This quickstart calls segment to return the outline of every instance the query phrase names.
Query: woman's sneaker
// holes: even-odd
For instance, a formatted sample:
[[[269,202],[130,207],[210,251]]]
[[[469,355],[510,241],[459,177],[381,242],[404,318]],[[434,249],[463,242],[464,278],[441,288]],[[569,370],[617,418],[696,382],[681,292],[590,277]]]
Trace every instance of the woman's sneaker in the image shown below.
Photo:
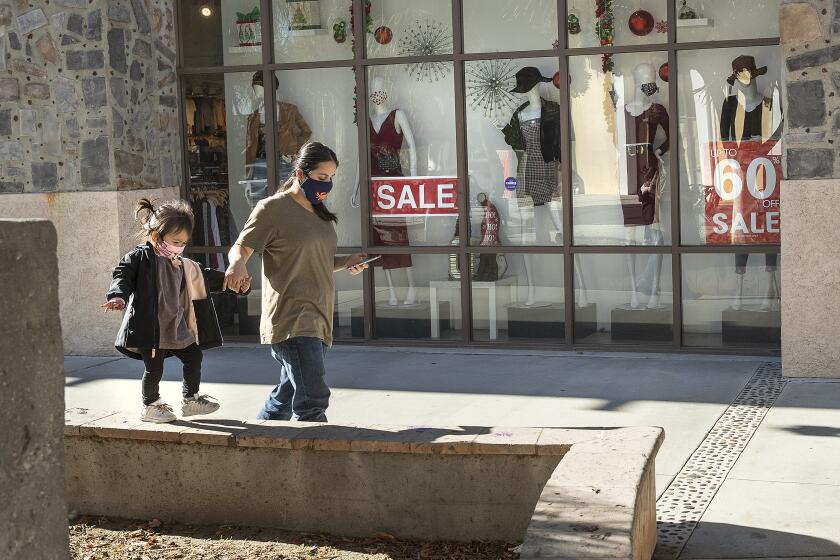
[[[214,398],[208,395],[196,395],[189,398],[185,398],[182,403],[182,416],[188,416],[209,414],[219,409],[220,405]]]
[[[141,416],[141,420],[145,422],[162,423],[166,423],[173,422],[177,419],[171,406],[163,403],[162,399],[159,399],[152,404],[144,406]]]

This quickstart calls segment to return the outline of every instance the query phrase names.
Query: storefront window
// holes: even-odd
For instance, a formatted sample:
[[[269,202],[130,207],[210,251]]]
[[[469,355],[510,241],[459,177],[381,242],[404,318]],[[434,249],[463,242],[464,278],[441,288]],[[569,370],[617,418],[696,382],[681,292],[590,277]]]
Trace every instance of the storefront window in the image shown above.
[[[683,255],[683,342],[689,346],[718,347],[750,347],[771,348],[780,346],[781,328],[781,318],[780,259],[777,253],[762,254],[747,254]]]
[[[569,48],[599,47],[654,44],[667,42],[667,32],[668,28],[666,0],[636,0],[629,2],[619,2],[612,0],[567,0],[567,13],[566,30]]]
[[[613,70],[604,72],[604,60],[600,56],[571,57],[570,62],[572,181],[574,208],[574,240],[576,245],[631,245],[660,246],[670,243],[670,192],[668,179],[671,157],[671,134],[669,129],[668,76],[661,71],[667,60],[665,53],[616,54],[610,60]]]
[[[333,189],[325,203],[330,210],[338,215],[339,220],[337,225],[339,246],[354,247],[361,245],[360,209],[352,204],[353,195],[360,180],[358,174],[358,137],[354,119],[354,103],[353,96],[355,77],[350,68],[331,68],[327,69],[276,71],[277,101],[276,107],[277,129],[276,145],[277,155],[277,182],[282,185],[293,173],[295,156],[300,147],[308,141],[317,141],[325,144],[335,151],[339,162]],[[257,183],[257,191],[250,196],[252,203],[262,195],[261,185]]]
[[[470,197],[471,225],[477,227],[485,214],[489,214],[498,226],[495,234],[471,238],[478,245],[510,245],[545,246],[562,244],[562,217],[560,153],[562,132],[557,59],[533,59],[469,61],[465,64]]]
[[[486,52],[544,50],[552,49],[558,39],[557,26],[557,6],[555,0],[529,0],[513,2],[506,0],[463,0],[464,52]]]
[[[372,239],[374,246],[447,246],[453,238],[458,217],[458,192],[455,141],[452,63],[440,63],[445,76],[437,81],[426,81],[412,71],[412,65],[375,66],[369,69],[368,92],[370,151],[370,188]],[[400,257],[386,256],[377,265],[387,267],[389,261],[409,262],[409,254]],[[358,191],[353,194],[353,204],[360,204],[361,197]]]
[[[670,344],[673,338],[673,292],[672,287],[671,256],[660,254],[628,254],[618,255],[582,254],[575,259],[577,286],[575,308],[575,336],[577,342],[597,344],[638,344],[647,345]]]
[[[212,0],[205,2],[196,2],[192,0],[181,0],[179,7],[181,22],[180,29],[184,55],[184,65],[191,67],[231,66],[235,65],[258,64],[262,62],[261,46],[262,42],[259,7],[259,1],[246,9],[243,2],[223,2],[219,0]]]
[[[450,340],[459,340],[462,336],[461,295],[460,282],[449,279],[449,255],[418,255],[399,254],[387,255],[392,263],[410,260],[415,266],[391,267],[387,264],[375,269],[375,307],[374,330],[377,338],[396,338]]]
[[[563,256],[559,254],[525,254],[479,253],[471,254],[473,335],[476,340],[494,341],[503,340],[517,341],[538,340],[563,343],[565,335]],[[457,279],[451,271],[450,278]]]
[[[774,37],[779,35],[779,12],[780,0],[757,0],[743,1],[721,0],[675,0],[678,18],[677,23],[677,39],[682,42],[691,42]]]
[[[368,58],[433,56],[453,53],[452,28],[452,9],[450,0],[424,0],[420,2],[413,0],[366,0],[366,52]],[[440,79],[443,75],[443,66],[432,64],[422,64],[415,67],[418,79],[427,81]]]
[[[274,34],[274,56],[276,62],[302,62],[336,60],[345,60],[353,57],[353,34],[351,22],[352,17],[351,2],[343,0],[273,0],[273,18],[272,27]]]
[[[779,244],[781,232],[780,214],[781,160],[781,136],[783,125],[779,51],[774,46],[680,52],[679,57],[679,83],[680,113],[682,243],[686,245],[734,245]]]

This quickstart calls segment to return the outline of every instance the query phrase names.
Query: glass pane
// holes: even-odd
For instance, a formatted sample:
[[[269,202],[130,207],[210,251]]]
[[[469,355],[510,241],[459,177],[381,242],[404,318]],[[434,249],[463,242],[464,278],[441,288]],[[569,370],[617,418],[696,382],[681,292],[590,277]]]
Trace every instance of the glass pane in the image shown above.
[[[560,177],[560,140],[561,136],[559,90],[554,83],[559,82],[557,58],[537,58],[512,60],[470,61],[465,63],[467,106],[468,161],[470,184],[471,242],[480,245],[506,244],[511,245],[544,246],[562,243],[562,215]],[[486,230],[485,224],[498,224],[495,229]]]
[[[513,3],[508,0],[463,0],[464,44],[465,52],[489,52],[535,50],[543,50],[552,49],[558,37],[557,28],[557,4],[555,0],[521,0]]]
[[[184,75],[184,100],[189,176],[187,192],[195,214],[195,226],[192,239],[192,246],[217,247],[228,247],[235,241],[251,210],[239,184],[245,177],[243,158],[246,141],[246,124],[250,109],[243,110],[244,103],[252,98],[251,75],[247,73]],[[261,260],[255,256],[249,261],[248,268],[253,278],[251,295],[245,296],[222,295],[218,297],[225,311],[220,312],[220,318],[226,329],[225,334],[257,334],[260,310]],[[194,257],[208,267],[226,270],[226,252],[197,253]],[[234,303],[223,303],[229,299]]]
[[[601,56],[570,57],[572,143],[571,160],[574,209],[574,242],[579,245],[661,245],[670,243],[670,192],[668,179],[670,155],[668,84],[661,69],[667,60],[666,53],[618,54],[612,57],[613,71],[604,73]]]
[[[261,47],[262,42],[260,25],[259,2],[254,2],[254,9],[249,9],[245,12],[241,2],[223,2],[219,0],[209,0],[205,2],[197,2],[193,0],[180,0],[179,13],[185,67],[202,67],[228,65],[258,64],[262,62]]]
[[[412,56],[428,56],[449,54],[453,52],[451,17],[452,11],[450,0],[424,0],[420,2],[413,0],[379,0],[375,2],[367,1],[366,16],[367,58],[374,58]],[[445,68],[436,62],[414,65],[411,71],[418,80],[427,81],[437,80],[445,75]]]
[[[722,346],[747,347],[753,346],[763,348],[780,346],[781,328],[779,254],[716,254],[712,255],[683,255],[683,341],[686,346],[718,347]]]
[[[364,338],[364,320],[363,275],[353,276],[345,272],[335,274],[336,291],[335,300],[335,308],[333,322],[333,334],[335,339]]]
[[[276,62],[307,62],[323,60],[342,60],[352,58],[354,45],[351,21],[351,2],[343,0],[272,0],[273,12],[274,56]]]
[[[680,168],[682,243],[688,245],[705,245],[779,244],[780,240],[780,193],[782,174],[781,150],[782,114],[780,52],[778,47],[746,47],[740,48],[679,52]]]
[[[582,343],[603,344],[625,344],[630,343],[650,345],[671,344],[673,336],[673,299],[671,261],[670,255],[641,254],[615,255],[581,254],[575,256],[576,307],[575,312],[575,340]]]
[[[356,78],[350,68],[331,68],[326,69],[280,71],[276,72],[277,102],[276,108],[277,122],[278,183],[284,182],[294,171],[294,158],[301,146],[308,141],[318,141],[332,148],[336,153],[339,163],[332,190],[325,205],[339,217],[337,228],[339,246],[361,246],[360,209],[352,204],[355,187],[358,183],[358,136],[354,121],[354,109],[353,90]],[[245,165],[251,178],[243,181],[243,189],[251,205],[270,194],[266,186],[265,163],[265,147],[263,127],[254,126],[248,144],[254,148],[245,150]],[[262,95],[261,87],[256,85],[255,110],[249,118],[256,123],[257,115],[264,123],[264,108],[259,105]]]
[[[563,254],[524,254],[482,253],[471,255],[472,283],[473,335],[476,340],[503,340],[520,341],[524,340],[563,341],[565,334],[565,315],[563,281]],[[450,278],[456,280],[460,277],[459,270],[450,264]]]
[[[654,44],[667,42],[667,7],[666,0],[636,0],[628,2],[616,2],[612,0],[567,0],[567,23],[568,43],[570,48]]]
[[[375,269],[375,314],[374,325],[375,335],[379,338],[445,339],[460,339],[462,326],[460,283],[449,279],[449,255],[401,255],[387,255],[391,262],[406,261],[415,263],[413,267]]]
[[[679,41],[686,42],[775,37],[779,35],[779,12],[780,0],[751,0],[747,2],[735,0],[675,0],[678,17],[677,24],[677,36]],[[814,11],[814,21],[818,17]]]
[[[422,81],[412,74],[410,65],[381,66],[370,69],[369,80],[371,204],[372,240],[374,245],[399,246],[449,245],[453,238],[458,214],[458,198],[452,63],[440,63],[445,70],[442,80],[432,82]],[[377,262],[378,266],[389,267],[390,256]]]

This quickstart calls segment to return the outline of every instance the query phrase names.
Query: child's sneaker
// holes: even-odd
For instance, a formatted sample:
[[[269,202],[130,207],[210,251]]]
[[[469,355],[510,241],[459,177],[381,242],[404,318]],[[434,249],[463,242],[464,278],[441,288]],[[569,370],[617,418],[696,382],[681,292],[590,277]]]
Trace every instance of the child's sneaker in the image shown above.
[[[175,421],[177,419],[173,411],[172,407],[166,404],[160,398],[152,404],[144,406],[141,416],[141,420],[145,422],[162,423],[167,423]]]
[[[192,397],[184,399],[182,403],[182,416],[188,416],[209,414],[219,409],[221,405],[217,402],[211,402],[210,399],[217,400],[208,395],[196,395]]]

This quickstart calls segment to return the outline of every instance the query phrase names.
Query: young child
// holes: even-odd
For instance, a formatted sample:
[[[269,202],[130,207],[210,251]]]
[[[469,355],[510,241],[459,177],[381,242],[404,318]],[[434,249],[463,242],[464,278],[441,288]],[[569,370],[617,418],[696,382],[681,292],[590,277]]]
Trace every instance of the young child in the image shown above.
[[[111,310],[126,310],[115,344],[116,348],[126,356],[144,361],[145,370],[142,380],[142,421],[161,423],[177,420],[172,408],[164,402],[158,394],[166,357],[175,356],[183,363],[183,398],[181,410],[183,416],[213,413],[221,406],[211,396],[199,394],[203,349],[221,345],[221,332],[208,294],[222,291],[224,272],[211,269],[202,269],[198,263],[181,256],[192,234],[194,219],[189,203],[182,201],[165,202],[155,208],[150,200],[143,198],[136,204],[135,217],[143,225],[142,238],[146,241],[124,256],[113,272],[113,280],[102,308],[107,312]],[[250,290],[250,278],[241,289],[244,294]]]

